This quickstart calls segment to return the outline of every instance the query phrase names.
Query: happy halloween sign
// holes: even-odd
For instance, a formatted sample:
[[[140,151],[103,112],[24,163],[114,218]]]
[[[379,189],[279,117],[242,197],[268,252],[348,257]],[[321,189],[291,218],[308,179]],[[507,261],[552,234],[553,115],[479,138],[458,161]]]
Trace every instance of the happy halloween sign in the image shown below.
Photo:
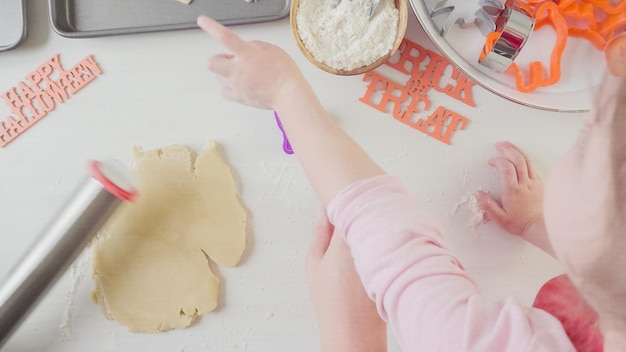
[[[19,82],[16,86],[9,89],[1,95],[13,114],[0,121],[0,147],[4,147],[32,126],[43,118],[59,104],[63,103],[96,78],[102,73],[92,54],[68,70],[63,69],[60,59],[61,55],[57,54],[26,76],[25,80]]]
[[[358,100],[382,112],[387,112],[388,105],[392,107],[392,116],[397,120],[427,135],[447,144],[451,144],[451,140],[456,131],[464,130],[469,121],[467,118],[442,106],[438,107],[429,116],[427,112],[431,109],[431,101],[428,94],[433,90],[447,95],[472,107],[476,107],[473,97],[472,88],[476,85],[455,67],[446,75],[448,67],[452,66],[445,58],[410,41],[405,38],[399,48],[399,58],[397,62],[392,62],[388,60],[385,64],[409,77],[404,84],[397,83],[375,72],[369,72],[364,75],[363,81],[369,81],[365,95]],[[455,83],[442,84],[444,78]]]

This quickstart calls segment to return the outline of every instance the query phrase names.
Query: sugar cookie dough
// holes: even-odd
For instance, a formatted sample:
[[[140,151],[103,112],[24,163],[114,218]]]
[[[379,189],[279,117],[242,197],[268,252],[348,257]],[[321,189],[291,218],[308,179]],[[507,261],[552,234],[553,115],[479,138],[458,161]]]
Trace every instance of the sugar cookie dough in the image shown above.
[[[139,195],[135,203],[122,205],[105,226],[92,246],[93,274],[96,286],[92,294],[94,301],[100,305],[105,316],[127,326],[132,332],[156,332],[187,327],[196,318],[213,310],[217,304],[219,289],[219,280],[212,272],[208,264],[209,259],[222,266],[235,266],[242,256],[245,245],[246,213],[237,196],[235,184],[229,167],[221,158],[215,145],[212,141],[195,159],[187,148],[176,145],[145,152],[138,148],[134,150],[135,163],[133,171],[136,178]]]

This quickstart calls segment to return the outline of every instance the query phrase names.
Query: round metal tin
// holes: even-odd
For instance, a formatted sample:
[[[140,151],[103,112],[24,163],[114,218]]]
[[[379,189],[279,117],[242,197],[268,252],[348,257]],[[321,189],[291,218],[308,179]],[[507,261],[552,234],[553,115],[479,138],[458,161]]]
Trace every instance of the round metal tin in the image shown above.
[[[561,80],[553,86],[541,88],[529,93],[521,93],[516,89],[514,77],[506,73],[498,73],[481,65],[478,61],[485,39],[476,26],[454,26],[443,36],[441,30],[442,25],[431,18],[432,9],[442,0],[408,0],[419,22],[436,47],[451,63],[481,86],[494,93],[511,101],[530,107],[549,111],[582,112],[587,111],[591,108],[595,89],[599,87],[607,72],[603,52],[597,50],[587,41],[576,38],[569,38],[567,46],[563,55]],[[515,61],[523,68],[526,62],[537,61],[549,58],[550,50],[555,41],[554,31],[548,26],[534,32]],[[475,1],[477,10],[479,6],[478,0],[457,0],[461,1]]]

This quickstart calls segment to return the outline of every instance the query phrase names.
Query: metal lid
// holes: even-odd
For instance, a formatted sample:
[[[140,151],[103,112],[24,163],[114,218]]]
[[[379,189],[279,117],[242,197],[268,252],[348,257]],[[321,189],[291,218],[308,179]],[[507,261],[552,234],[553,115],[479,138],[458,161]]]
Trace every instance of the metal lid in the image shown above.
[[[134,179],[130,171],[119,162],[115,161],[108,161],[104,162],[96,161],[91,161],[90,165],[91,176],[96,180],[102,184],[104,188],[112,194],[121,199],[127,201],[133,201],[137,195]]]
[[[4,51],[12,49],[18,46],[26,36],[26,21],[24,0],[4,0],[0,2],[0,51]]]

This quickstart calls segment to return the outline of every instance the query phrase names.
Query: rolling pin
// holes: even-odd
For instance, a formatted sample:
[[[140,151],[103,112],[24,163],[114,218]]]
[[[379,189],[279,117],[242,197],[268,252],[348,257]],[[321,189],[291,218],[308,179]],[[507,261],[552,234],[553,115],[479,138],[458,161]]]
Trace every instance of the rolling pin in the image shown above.
[[[31,248],[4,280],[0,289],[0,349],[36,305],[90,242],[122,202],[132,202],[137,194],[132,174],[120,163],[92,161],[89,165],[90,175],[80,185],[69,200],[46,227]]]

